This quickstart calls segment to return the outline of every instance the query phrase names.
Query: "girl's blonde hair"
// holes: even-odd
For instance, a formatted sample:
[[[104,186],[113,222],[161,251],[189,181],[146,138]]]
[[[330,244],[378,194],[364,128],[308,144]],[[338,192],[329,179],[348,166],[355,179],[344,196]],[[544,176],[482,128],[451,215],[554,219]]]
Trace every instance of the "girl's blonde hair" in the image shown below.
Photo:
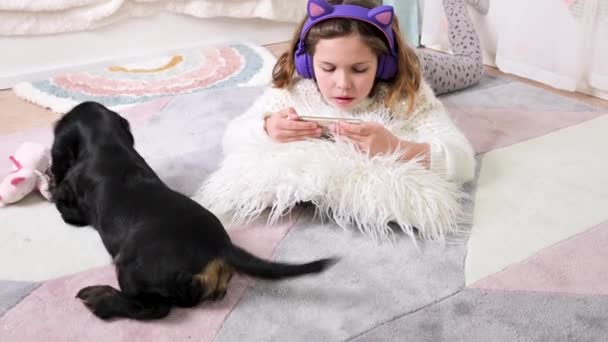
[[[395,16],[391,24],[394,33],[397,56],[397,71],[395,77],[387,81],[389,91],[384,100],[386,107],[393,108],[401,98],[408,98],[408,105],[407,112],[410,113],[414,107],[417,93],[421,83],[421,74],[419,60],[413,49],[406,44],[400,32],[398,20]],[[318,23],[311,28],[306,37],[305,45],[308,53],[313,57],[316,45],[320,39],[328,39],[346,36],[357,33],[376,55],[389,53],[389,47],[384,34],[372,25],[359,20],[343,18],[333,18]],[[307,17],[300,22],[286,51],[279,58],[273,69],[273,85],[278,88],[288,88],[294,83],[296,71],[294,57],[301,32],[306,21]],[[372,9],[378,5],[372,0],[335,0],[326,2],[332,5],[343,4],[355,5]],[[371,91],[374,93],[376,85]]]

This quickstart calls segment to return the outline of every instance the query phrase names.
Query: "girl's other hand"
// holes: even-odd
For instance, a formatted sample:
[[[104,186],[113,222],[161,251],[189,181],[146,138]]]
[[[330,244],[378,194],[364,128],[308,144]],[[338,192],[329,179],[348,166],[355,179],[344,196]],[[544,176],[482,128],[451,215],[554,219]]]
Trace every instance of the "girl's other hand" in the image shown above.
[[[403,150],[402,160],[409,160],[418,157],[422,157],[421,162],[424,166],[428,167],[430,162],[430,145],[425,143],[419,143],[401,140],[380,124],[372,122],[365,122],[361,124],[355,124],[344,122],[339,122],[332,127],[332,133],[339,138],[348,139],[362,151],[366,152],[373,156],[380,154],[389,154],[394,152],[399,149]]]

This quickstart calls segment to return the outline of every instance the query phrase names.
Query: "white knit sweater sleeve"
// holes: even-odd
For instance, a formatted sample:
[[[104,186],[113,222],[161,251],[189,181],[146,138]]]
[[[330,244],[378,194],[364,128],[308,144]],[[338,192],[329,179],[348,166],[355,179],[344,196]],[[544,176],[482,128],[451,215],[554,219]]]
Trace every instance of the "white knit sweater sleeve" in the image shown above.
[[[242,114],[231,121],[228,125],[224,134],[222,143],[224,155],[227,155],[240,145],[262,140],[271,140],[264,128],[264,119],[267,114],[281,110],[293,106],[291,99],[287,90],[274,88],[268,88],[261,96],[257,98],[251,106]]]
[[[431,170],[443,175],[448,179],[460,182],[466,182],[473,179],[475,172],[475,153],[469,141],[452,121],[441,102],[437,99],[427,84],[423,83],[419,92],[415,109],[407,121],[410,133],[413,129],[416,142],[429,142],[431,149]],[[399,110],[406,110],[404,101]]]

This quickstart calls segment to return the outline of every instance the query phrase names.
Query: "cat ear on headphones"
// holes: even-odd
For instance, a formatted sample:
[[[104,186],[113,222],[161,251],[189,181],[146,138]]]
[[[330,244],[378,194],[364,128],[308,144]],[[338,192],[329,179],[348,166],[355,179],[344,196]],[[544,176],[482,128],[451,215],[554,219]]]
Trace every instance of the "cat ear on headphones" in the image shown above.
[[[389,27],[391,24],[394,17],[394,10],[392,6],[379,6],[372,9],[368,12],[368,17],[375,22],[385,27]]]
[[[334,8],[323,0],[309,0],[307,7],[308,16],[313,20],[331,13],[334,11]]]

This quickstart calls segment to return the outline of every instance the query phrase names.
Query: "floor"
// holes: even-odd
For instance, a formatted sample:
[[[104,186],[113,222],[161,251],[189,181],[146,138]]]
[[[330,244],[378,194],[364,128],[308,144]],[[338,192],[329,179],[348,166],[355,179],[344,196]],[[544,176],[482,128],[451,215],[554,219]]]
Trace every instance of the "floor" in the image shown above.
[[[54,121],[59,117],[59,114],[27,102],[15,96],[11,90],[4,90],[0,92],[0,134],[6,134],[18,131],[24,128],[42,126]],[[504,75],[533,85],[538,86],[553,92],[601,108],[608,110],[608,101],[580,93],[557,90],[543,84],[511,75],[506,75],[495,68],[485,66],[485,72],[494,75]],[[279,43],[265,46],[277,57],[287,48],[287,43]]]
[[[418,304],[398,309],[412,314],[401,315],[388,311],[398,297],[400,306],[406,297],[384,290],[366,309],[352,310],[352,301],[334,291],[327,295],[344,302],[353,319],[343,322],[334,319],[346,316],[331,310],[309,309],[305,312],[319,312],[323,322],[350,329],[358,313],[360,322],[370,322],[376,307],[392,320],[361,336],[355,341],[394,340],[396,336],[420,335],[420,340],[482,341],[487,339],[510,341],[526,336],[531,340],[563,340],[563,336],[578,336],[582,340],[605,340],[606,328],[606,268],[608,237],[608,220],[606,206],[608,177],[606,159],[601,157],[607,144],[608,102],[578,93],[558,91],[537,83],[507,76],[602,109],[602,114],[590,113],[562,99],[538,100],[549,109],[537,113],[539,120],[523,120],[529,112],[508,107],[478,107],[482,95],[472,96],[470,102],[462,101],[461,114],[477,113],[479,126],[472,127],[475,135],[486,136],[491,135],[509,138],[509,143],[485,152],[482,157],[475,195],[474,226],[464,254],[449,254],[460,260],[446,263],[460,267],[464,258],[466,264],[464,277],[467,288],[432,305]],[[44,288],[46,301],[36,293],[27,297],[30,304],[21,304],[20,325],[13,323],[6,326],[27,326],[26,332],[43,336],[56,333],[77,333],[72,330],[52,330],[59,321],[81,322],[75,326],[86,326],[82,333],[99,330],[86,316],[72,310],[71,302],[59,299],[57,289],[88,283],[97,276],[113,276],[112,270],[106,267],[107,273],[101,273],[96,269]],[[296,299],[298,310],[315,303],[323,306],[325,301],[308,301],[308,297],[285,295],[297,291],[297,287],[276,291],[261,283],[251,287],[241,306],[230,311],[229,320],[218,320],[228,341],[231,333],[238,333],[237,324],[244,322],[250,327],[265,327],[258,332],[262,335],[275,328],[263,324],[281,322],[259,313],[259,308],[283,298]],[[429,295],[431,289],[452,290],[447,281],[437,282],[431,276],[442,275],[462,276],[457,269],[430,266],[430,260],[407,253],[407,249],[397,249],[402,257],[386,259],[396,251],[366,255],[377,260],[412,260],[404,270],[402,263],[394,263],[395,278],[402,279],[413,274],[421,286],[405,292],[421,294],[414,301],[445,297]],[[33,215],[18,210],[0,210],[0,222],[12,222],[14,230],[0,229],[0,235],[25,237],[17,247],[25,251],[36,243],[48,245],[50,233],[56,238],[56,231],[20,222],[57,222],[58,218],[51,206],[39,201],[40,209]],[[59,115],[21,101],[10,92],[0,92],[0,134],[49,124]],[[294,259],[302,250],[318,255],[330,249],[340,255],[350,255],[351,241],[337,236],[323,239],[304,237],[311,229],[289,232],[275,256],[280,259]],[[330,288],[338,280],[350,287],[342,293],[357,295],[364,293],[349,286],[362,283],[358,273],[328,273],[328,278],[312,280],[317,288]],[[286,323],[280,326],[291,337],[310,315],[296,315],[285,309],[279,315]],[[96,236],[90,235],[74,248],[88,247],[86,257],[107,257]],[[201,327],[201,322],[208,322],[194,315],[188,321],[196,327],[180,333],[217,331]],[[171,336],[176,321],[168,321],[170,332],[156,330],[157,326],[144,329],[153,336]],[[51,315],[37,326],[28,325],[32,311]],[[48,303],[53,303],[74,316],[61,316],[48,310]],[[487,129],[486,122],[510,124],[505,131]],[[285,43],[267,46],[276,56],[285,49]],[[9,248],[0,248],[0,260],[13,260],[15,253],[4,253]],[[511,99],[519,97],[502,88],[494,94]],[[109,332],[125,336],[135,336],[139,333],[120,329]],[[65,230],[72,240],[85,230]],[[494,68],[485,68],[488,74],[504,75]],[[40,266],[46,268],[64,266],[59,262]],[[54,253],[74,260],[72,253]],[[332,241],[325,244],[309,244],[313,241]],[[267,240],[256,235],[256,244]],[[589,114],[598,115],[595,119],[584,119]],[[436,251],[426,256],[447,254]],[[32,249],[44,257],[44,250]],[[424,265],[413,269],[414,261]],[[527,134],[525,139],[518,138],[520,132]],[[545,123],[551,127],[540,133]],[[386,305],[377,300],[389,298]],[[314,291],[315,296],[324,292]]]

